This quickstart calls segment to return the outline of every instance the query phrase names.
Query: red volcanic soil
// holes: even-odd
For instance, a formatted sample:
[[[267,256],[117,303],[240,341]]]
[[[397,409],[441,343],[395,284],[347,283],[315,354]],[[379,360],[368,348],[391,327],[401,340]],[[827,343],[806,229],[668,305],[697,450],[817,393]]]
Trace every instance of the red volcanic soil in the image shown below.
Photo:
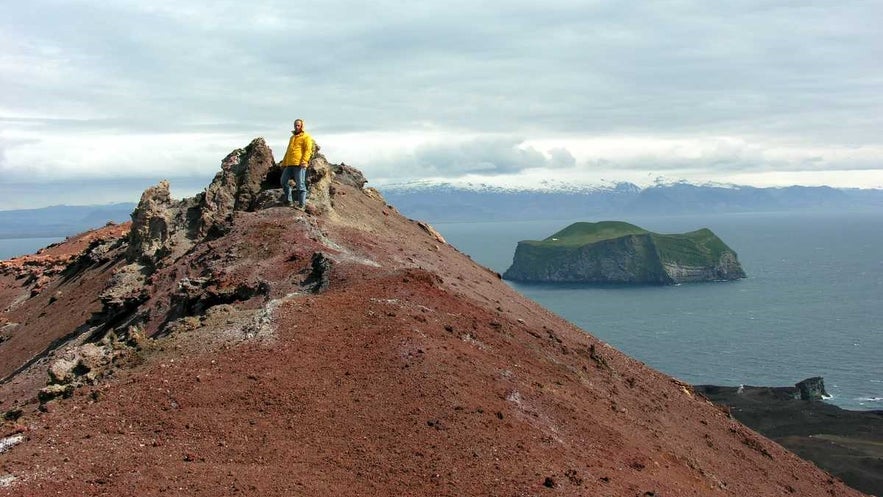
[[[0,495],[41,496],[70,495],[317,496],[490,495],[513,496],[850,496],[863,495],[749,429],[681,383],[621,353],[513,291],[498,275],[476,264],[415,222],[404,218],[371,192],[335,183],[334,211],[309,214],[281,207],[238,213],[227,235],[197,245],[175,261],[166,262],[151,278],[146,338],[103,378],[37,410],[36,389],[46,384],[46,366],[57,353],[52,351],[18,374],[10,375],[43,344],[74,331],[101,307],[96,296],[122,262],[116,259],[55,276],[42,292],[31,297],[31,284],[9,272],[0,276],[0,303],[5,321],[19,323],[0,346],[0,358],[7,378],[0,386],[1,409],[22,411],[4,424],[0,437],[20,432],[25,440],[0,454]],[[164,289],[208,270],[222,286],[265,284],[266,294],[214,307],[173,327],[162,327],[162,318],[172,306]],[[331,261],[324,292],[309,292],[312,255],[320,251]],[[243,332],[242,313],[249,310],[264,316],[254,332]],[[44,338],[27,342],[23,336],[36,333]]]
[[[87,271],[75,272],[77,262],[89,247],[101,242],[114,242],[123,243],[132,223],[112,224],[75,236],[69,237],[64,241],[39,250],[36,254],[0,261],[0,366],[0,413],[34,398],[36,389],[46,384],[46,370],[26,370],[12,378],[15,372],[40,356],[50,344],[73,334],[95,312],[102,308],[97,296],[104,286],[109,275],[109,264],[96,264]]]

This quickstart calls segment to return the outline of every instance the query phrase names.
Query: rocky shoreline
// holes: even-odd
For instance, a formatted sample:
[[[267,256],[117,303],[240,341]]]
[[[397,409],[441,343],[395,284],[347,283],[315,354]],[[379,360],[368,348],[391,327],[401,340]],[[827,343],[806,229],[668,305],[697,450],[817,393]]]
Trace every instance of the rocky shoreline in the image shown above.
[[[822,401],[826,394],[822,377],[804,380],[791,387],[730,386],[696,385],[693,389],[717,405],[724,406],[739,421],[842,480],[854,488],[872,495],[883,495],[883,410],[867,411],[846,410]]]

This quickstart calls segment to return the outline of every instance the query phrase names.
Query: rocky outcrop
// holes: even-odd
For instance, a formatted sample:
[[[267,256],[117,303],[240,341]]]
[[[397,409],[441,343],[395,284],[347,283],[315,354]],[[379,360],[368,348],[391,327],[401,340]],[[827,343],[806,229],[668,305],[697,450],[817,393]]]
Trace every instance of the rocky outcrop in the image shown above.
[[[332,171],[339,182],[346,185],[354,187],[361,190],[368,182],[361,171],[344,163],[332,165]]]
[[[77,387],[93,383],[103,376],[111,362],[113,353],[109,346],[100,346],[93,343],[88,343],[81,346],[71,348],[60,358],[54,361],[49,367],[49,384],[40,391],[39,398],[44,403],[59,397],[69,397]]]
[[[244,274],[257,268],[251,257],[275,251],[279,233],[289,223],[280,221],[263,239],[249,240],[221,250],[210,243],[230,232],[241,215],[280,206],[279,168],[274,164],[273,153],[262,138],[255,138],[248,146],[233,151],[222,160],[221,169],[206,190],[193,198],[172,199],[169,182],[164,180],[144,191],[130,222],[120,226],[112,224],[50,247],[35,255],[2,262],[0,272],[23,280],[31,292],[19,297],[12,307],[26,304],[52,285],[60,273],[73,280],[80,272],[98,271],[104,283],[92,300],[101,306],[68,330],[58,327],[48,334],[42,350],[35,344],[24,348],[21,370],[41,361],[53,360],[48,371],[49,383],[39,393],[44,402],[72,394],[75,388],[95,381],[101,369],[95,361],[94,345],[117,336],[116,344],[139,343],[146,337],[154,337],[225,320],[251,331],[224,334],[228,337],[268,336],[265,325],[255,325],[264,311],[259,304],[269,305],[279,293],[299,289],[315,293],[329,288],[333,259],[309,245],[302,250],[317,254],[301,278],[292,278],[273,290],[261,274]],[[332,213],[334,169],[339,170],[349,186],[364,179],[359,171],[346,165],[330,165],[322,154],[315,154],[310,169],[310,216]],[[0,343],[27,341],[27,327],[4,316],[0,320]],[[54,289],[47,305],[66,300],[65,292],[81,290],[62,285]],[[317,241],[321,236],[300,213],[299,219]],[[295,216],[295,212],[287,207],[278,214]],[[239,261],[249,261],[246,268],[239,268]]]
[[[281,205],[280,168],[274,162],[273,154],[263,138],[258,137],[244,148],[234,150],[221,161],[221,168],[204,192],[193,198],[176,201],[171,198],[168,182],[164,180],[144,192],[133,214],[129,248],[127,254],[131,262],[138,262],[150,267],[165,257],[177,258],[199,240],[221,236],[230,229],[237,212],[249,212]],[[309,202],[313,214],[326,213],[332,209],[332,204],[334,168],[321,153],[312,158],[308,172]],[[346,177],[354,177],[347,166],[335,166],[348,173]]]
[[[801,381],[796,384],[795,387],[799,393],[798,395],[801,400],[812,401],[819,401],[829,396],[825,389],[823,377],[813,377]]]
[[[263,138],[255,138],[247,147],[232,151],[221,163],[221,169],[202,195],[199,208],[198,236],[205,236],[211,233],[220,234],[228,227],[236,211],[252,211],[256,207],[258,195],[266,186],[268,173],[275,165],[272,152]]]
[[[151,268],[157,265],[160,260],[168,258],[175,259],[192,247],[196,240],[202,237],[199,231],[200,221],[208,216],[202,202],[202,196],[180,200],[171,199],[168,181],[164,180],[158,184],[147,189],[142,195],[138,205],[131,215],[132,219],[127,255],[128,261],[139,263]]]
[[[164,180],[158,184],[144,191],[138,205],[132,214],[132,225],[129,237],[129,243],[127,255],[130,260],[144,260],[150,263],[162,256],[167,247],[173,229],[171,225],[173,217],[170,213],[173,205],[168,181]]]
[[[308,193],[308,199],[307,203],[315,213],[325,213],[332,209],[332,182],[334,175],[332,166],[321,153],[316,153],[310,161],[310,166],[307,173]]]
[[[649,284],[664,285],[693,282],[730,280],[744,278],[745,274],[734,252],[709,230],[705,229],[681,235],[663,235],[650,232],[626,223],[604,222],[600,223],[576,223],[542,241],[523,241],[518,243],[512,264],[502,277],[509,280],[527,282],[615,284]]]
[[[97,326],[106,326],[116,324],[121,318],[134,312],[138,306],[149,298],[149,289],[147,284],[148,268],[138,263],[132,263],[118,268],[114,270],[104,289],[98,296],[103,306],[100,312],[94,314],[89,323]]]
[[[171,198],[168,182],[164,180],[144,192],[134,212],[127,254],[130,264],[115,269],[100,297],[104,307],[90,322],[94,325],[123,327],[116,332],[124,336],[132,326],[137,326],[150,317],[136,310],[157,292],[151,280],[155,272],[174,263],[195,246],[229,233],[240,214],[282,206],[280,181],[281,171],[264,139],[259,137],[251,141],[246,147],[234,150],[221,161],[221,168],[204,192],[192,198],[177,200]],[[231,261],[210,270],[206,267],[197,275],[182,277],[169,289],[167,309],[162,319],[180,329],[180,320],[188,316],[201,316],[213,307],[267,297],[270,288],[262,281],[247,281],[231,284],[228,270],[231,262],[242,257],[234,252],[227,255]],[[318,151],[311,161],[308,171],[308,202],[310,215],[319,215],[331,212],[335,190],[332,184],[335,169],[340,171],[347,184],[364,184],[364,178],[358,170],[345,165],[331,165]],[[304,285],[313,291],[320,291],[328,287],[327,274],[315,273],[315,269]],[[330,260],[318,265],[330,270]]]

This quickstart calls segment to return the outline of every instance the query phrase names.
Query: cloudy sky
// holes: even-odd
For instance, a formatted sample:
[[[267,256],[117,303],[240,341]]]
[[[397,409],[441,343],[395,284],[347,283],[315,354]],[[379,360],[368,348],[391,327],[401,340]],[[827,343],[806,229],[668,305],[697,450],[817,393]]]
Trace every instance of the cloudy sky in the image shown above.
[[[662,179],[772,186],[796,184],[883,188],[883,29],[883,2],[868,0],[601,1],[363,1],[30,0],[5,3],[0,25],[0,210],[60,204],[87,204],[137,200],[145,188],[167,177],[176,197],[191,196],[207,185],[227,153],[263,135],[280,159],[295,117],[302,117],[328,159],[360,167],[374,187],[424,179],[523,186],[551,179],[590,184],[605,181],[631,181],[643,185]]]

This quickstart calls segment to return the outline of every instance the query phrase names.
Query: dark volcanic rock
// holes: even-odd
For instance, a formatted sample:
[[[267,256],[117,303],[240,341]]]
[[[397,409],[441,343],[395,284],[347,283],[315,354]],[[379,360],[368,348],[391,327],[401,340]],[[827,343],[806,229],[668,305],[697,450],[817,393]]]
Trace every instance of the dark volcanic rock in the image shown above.
[[[820,400],[828,396],[824,386],[824,382],[822,377],[813,377],[798,382],[795,386],[799,392],[799,398],[803,400],[813,401]]]
[[[304,282],[305,286],[309,287],[312,292],[317,293],[325,291],[328,287],[330,283],[330,277],[333,266],[333,261],[320,252],[313,254],[311,261],[311,270],[310,274]]]
[[[696,391],[715,403],[727,407],[736,419],[842,479],[853,487],[873,495],[883,495],[883,411],[850,411],[819,401],[825,393],[822,377],[815,377],[799,382],[793,387],[722,386],[700,385],[694,387]]]

